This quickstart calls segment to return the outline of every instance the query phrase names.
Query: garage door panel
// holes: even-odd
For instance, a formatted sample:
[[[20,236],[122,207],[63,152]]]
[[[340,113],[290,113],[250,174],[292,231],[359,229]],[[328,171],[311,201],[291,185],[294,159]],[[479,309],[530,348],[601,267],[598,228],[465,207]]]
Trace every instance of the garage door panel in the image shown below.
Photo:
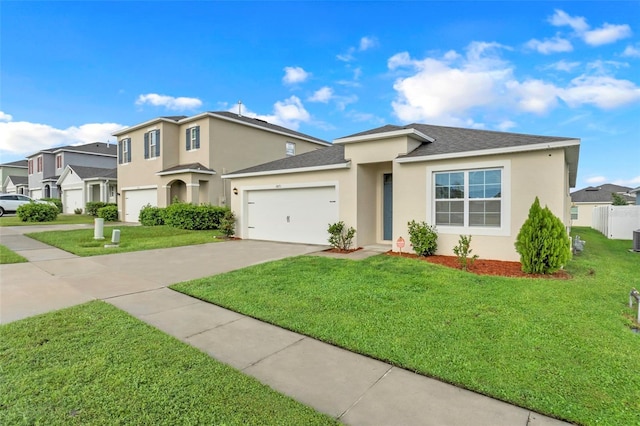
[[[274,190],[252,191],[248,194],[247,214],[248,218],[248,239],[255,239],[326,245],[328,237],[327,230],[329,224],[336,222],[338,217],[336,193],[335,187],[294,188]]]
[[[125,222],[139,222],[139,213],[142,208],[148,204],[152,206],[157,206],[157,190],[155,189],[150,189],[130,190],[124,191],[125,205]]]
[[[67,189],[63,191],[63,200],[62,198],[63,208],[64,212],[69,214],[74,213],[75,209],[79,208],[84,211],[85,207],[83,204],[83,200],[82,189]]]

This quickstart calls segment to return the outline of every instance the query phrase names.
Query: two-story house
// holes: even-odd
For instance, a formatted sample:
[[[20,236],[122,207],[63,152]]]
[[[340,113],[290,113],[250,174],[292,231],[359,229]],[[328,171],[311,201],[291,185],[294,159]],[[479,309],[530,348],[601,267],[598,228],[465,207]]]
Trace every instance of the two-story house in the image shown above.
[[[26,194],[28,187],[27,160],[19,160],[17,161],[0,164],[0,183],[2,186],[2,193],[9,193]]]
[[[117,150],[116,145],[102,142],[94,142],[76,146],[66,146],[41,150],[27,157],[28,179],[29,195],[33,198],[62,198],[57,182],[65,169],[69,165],[75,165],[108,169],[116,169],[117,157]]]
[[[223,174],[262,163],[330,146],[326,141],[261,120],[229,112],[206,112],[191,117],[183,116],[161,117],[120,130],[112,134],[118,138],[118,202],[120,219],[129,222],[137,222],[141,208],[146,205],[164,207],[176,200],[198,204],[227,205],[232,191],[229,181],[221,178]]]

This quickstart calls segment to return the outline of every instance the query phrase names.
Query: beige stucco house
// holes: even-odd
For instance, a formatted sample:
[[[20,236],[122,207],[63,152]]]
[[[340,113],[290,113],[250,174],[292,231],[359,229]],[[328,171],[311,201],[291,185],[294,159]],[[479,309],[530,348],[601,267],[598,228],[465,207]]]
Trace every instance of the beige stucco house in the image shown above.
[[[198,204],[226,205],[231,193],[229,182],[222,179],[223,174],[269,161],[319,149],[330,145],[326,141],[254,118],[228,112],[206,112],[193,116],[161,117],[123,129],[114,133],[118,140],[118,202],[120,218],[127,222],[137,222],[140,209],[146,205],[165,207],[174,200]]]
[[[593,227],[593,221],[594,211],[597,207],[611,205],[613,204],[613,194],[617,194],[630,205],[636,204],[636,197],[631,188],[629,187],[612,184],[603,184],[598,186],[591,186],[571,193],[572,206],[571,211],[572,226],[576,226]]]
[[[410,251],[407,224],[410,220],[423,221],[436,226],[438,234],[438,254],[451,255],[460,235],[472,235],[472,251],[485,259],[519,260],[513,244],[536,196],[569,227],[571,202],[568,190],[576,183],[580,140],[574,138],[538,136],[416,124],[403,126],[389,125],[335,140],[332,147],[225,174],[233,189],[230,206],[238,218],[236,233],[240,238],[327,244],[327,226],[340,220],[357,231],[354,243],[358,246],[384,244],[398,252],[397,240],[401,237],[407,242],[403,251]]]

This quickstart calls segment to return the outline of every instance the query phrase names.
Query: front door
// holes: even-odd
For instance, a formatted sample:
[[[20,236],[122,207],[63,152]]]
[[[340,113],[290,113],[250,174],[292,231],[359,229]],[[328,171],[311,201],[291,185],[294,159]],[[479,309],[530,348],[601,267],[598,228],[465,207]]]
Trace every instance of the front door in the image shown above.
[[[383,179],[383,239],[388,241],[392,240],[393,236],[392,226],[393,218],[393,195],[392,174],[384,174]]]

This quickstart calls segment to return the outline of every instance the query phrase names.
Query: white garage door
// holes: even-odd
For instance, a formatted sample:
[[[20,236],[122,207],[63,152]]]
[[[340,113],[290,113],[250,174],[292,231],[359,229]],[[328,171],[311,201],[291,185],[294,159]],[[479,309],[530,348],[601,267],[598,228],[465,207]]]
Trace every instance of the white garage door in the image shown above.
[[[125,222],[139,222],[139,212],[145,205],[149,204],[152,206],[157,206],[157,190],[153,188],[151,189],[129,190],[124,191],[124,196]]]
[[[37,199],[41,199],[42,197],[42,190],[40,189],[36,190],[31,191],[30,196],[32,198]]]
[[[248,239],[328,245],[328,234],[327,229],[329,225],[338,221],[337,189],[333,186],[323,187],[299,188],[249,191],[247,199],[248,203],[247,209],[248,221]]]
[[[83,200],[82,189],[64,189],[62,199],[64,213],[74,213],[75,209],[79,208],[80,209],[85,210],[85,205],[83,204]]]

